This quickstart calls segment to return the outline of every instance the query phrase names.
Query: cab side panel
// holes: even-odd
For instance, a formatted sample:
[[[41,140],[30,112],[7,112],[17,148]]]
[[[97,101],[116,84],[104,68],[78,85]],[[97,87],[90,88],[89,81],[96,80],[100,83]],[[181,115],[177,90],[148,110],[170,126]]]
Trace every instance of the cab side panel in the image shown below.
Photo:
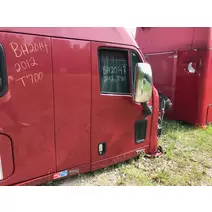
[[[0,181],[0,185],[7,185],[25,181],[31,179],[49,174],[56,171],[55,162],[54,124],[53,109],[53,94],[52,71],[51,48],[50,39],[46,37],[11,33],[0,33],[0,42],[4,48],[9,85],[9,90],[4,96],[0,98],[0,127],[1,133],[11,139],[10,152],[7,145],[0,145],[8,149],[1,149],[0,151],[3,155],[1,159],[3,173],[8,172],[6,166],[7,162],[5,158],[13,158],[14,168],[13,166],[14,172],[6,179]],[[5,151],[13,155],[11,156],[4,156]]]

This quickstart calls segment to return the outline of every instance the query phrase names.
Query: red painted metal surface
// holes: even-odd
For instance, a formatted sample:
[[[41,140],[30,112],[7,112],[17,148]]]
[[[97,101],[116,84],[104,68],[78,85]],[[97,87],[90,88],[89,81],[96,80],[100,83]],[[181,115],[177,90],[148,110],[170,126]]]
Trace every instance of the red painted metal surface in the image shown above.
[[[158,139],[157,134],[158,130],[158,126],[159,108],[159,97],[158,92],[155,87],[153,87],[152,98],[152,107],[153,105],[152,111],[151,124],[150,128],[151,132],[150,131],[149,145],[149,149],[148,149],[147,153],[152,154],[153,154],[157,151],[158,145]]]
[[[148,62],[151,64],[153,72],[153,79],[155,87],[170,98],[173,104],[171,110],[167,112],[167,117],[170,119],[181,120],[196,125],[203,126],[208,123],[212,122],[212,118],[210,105],[212,104],[211,87],[212,83],[211,68],[211,52],[210,48],[212,47],[211,28],[159,28],[158,27],[145,29],[137,28],[136,36],[136,40],[141,49],[144,53]],[[195,69],[195,73],[189,73],[188,66],[191,61]]]
[[[202,59],[202,71],[200,79],[201,84],[198,91],[202,93],[201,106],[199,106],[199,111],[200,109],[199,115],[199,119],[200,125],[212,123],[211,107],[212,101],[212,97],[211,93],[212,89],[212,51],[209,49],[210,50],[202,51],[203,56]]]
[[[7,29],[2,32],[0,27],[0,42],[5,49],[9,86],[9,91],[0,101],[0,131],[11,139],[11,151],[8,151],[9,145],[0,145],[0,154],[2,155],[3,167],[8,174],[8,178],[0,181],[0,185],[34,185],[50,181],[61,176],[69,176],[108,166],[136,156],[138,151],[142,150],[153,154],[157,149],[157,127],[159,111],[158,95],[157,90],[153,88],[153,95],[148,104],[152,106],[153,114],[148,117],[147,135],[144,143],[136,144],[134,140],[134,125],[136,120],[144,118],[141,106],[136,105],[132,100],[131,96],[110,96],[100,95],[100,91],[98,63],[98,47],[118,48],[136,51],[143,59],[134,41],[124,30],[112,28],[99,29],[79,28],[53,28],[19,28],[13,28]],[[105,155],[99,156],[98,151],[98,144],[103,141],[107,143],[107,151]],[[8,168],[4,168],[6,159],[5,152],[13,156],[14,167],[11,166],[11,158],[7,160]],[[41,36],[42,32],[46,36]]]
[[[52,48],[54,80],[55,108],[55,115],[56,145],[57,171],[58,171],[90,163],[90,127],[91,105],[91,76],[90,53],[90,41],[84,41],[57,39],[52,39]]]
[[[2,132],[10,137],[12,142],[14,157],[14,166],[15,170],[12,176],[0,182],[0,184],[11,184],[42,176],[56,171],[55,160],[54,126],[53,109],[53,95],[52,72],[51,47],[49,38],[28,35],[5,33],[0,32],[0,42],[4,47],[6,58],[8,76],[11,78],[9,85],[10,96],[5,99],[0,99],[0,128],[2,128]],[[32,44],[33,42],[34,46],[30,45],[27,49],[25,44]]]
[[[203,106],[202,104],[203,96],[202,88],[203,84],[201,82],[201,75],[204,71],[200,65],[197,69],[196,67],[196,73],[189,73],[188,70],[188,64],[192,61],[198,63],[200,63],[199,62],[201,58],[201,51],[182,51],[178,52],[178,59],[176,79],[175,103],[175,117],[176,119],[185,121],[189,123],[196,124],[200,123],[199,117],[200,111]],[[205,117],[206,119],[206,115],[205,113]]]
[[[166,94],[167,97],[171,99],[173,106],[167,111],[166,116],[170,118],[170,119],[174,119],[176,117],[173,117],[174,113],[174,109],[175,103],[174,105],[175,99],[176,80],[177,62],[177,53],[175,52],[165,52],[167,53],[157,54],[146,54],[146,59],[149,64],[150,62],[153,72],[153,81],[155,86],[156,84],[158,90],[165,94]]]
[[[90,164],[82,166],[75,168],[77,169],[68,169],[68,175],[66,177],[55,179],[54,178],[55,173],[47,175],[34,179],[30,180],[20,183],[14,184],[14,186],[34,186],[44,184],[51,182],[55,180],[62,179],[64,179],[68,177],[76,176],[76,175],[85,173],[90,171]]]
[[[143,52],[144,54],[149,53],[163,52],[176,51],[174,50],[185,51],[190,50],[194,48],[205,48],[212,47],[212,41],[210,36],[211,34],[211,28],[203,27],[152,27],[148,29],[144,29],[144,30],[139,27],[138,27],[136,31],[136,40],[139,46]]]
[[[130,45],[138,47],[136,42],[135,41],[124,28],[120,27],[95,27],[91,28],[87,27],[25,27],[21,28],[19,27],[15,28],[15,27],[11,28],[7,27],[0,27],[0,31],[12,32],[17,33],[15,32],[21,33],[19,32],[33,34],[44,36],[56,37],[65,38],[77,39],[93,41],[99,41],[104,42],[115,43],[123,45]]]

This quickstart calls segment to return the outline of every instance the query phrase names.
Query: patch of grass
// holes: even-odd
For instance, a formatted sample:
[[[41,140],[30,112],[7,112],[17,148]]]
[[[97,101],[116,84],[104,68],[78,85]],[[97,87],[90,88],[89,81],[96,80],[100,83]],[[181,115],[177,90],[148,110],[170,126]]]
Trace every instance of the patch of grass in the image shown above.
[[[162,170],[160,171],[156,171],[154,175],[152,175],[152,178],[155,182],[164,184],[169,178],[169,173],[166,171]]]
[[[148,186],[152,185],[151,179],[140,169],[136,167],[133,165],[123,167],[120,171],[121,175],[117,183],[118,184],[120,184],[121,181],[121,185],[128,185],[126,184],[135,185],[141,185]]]

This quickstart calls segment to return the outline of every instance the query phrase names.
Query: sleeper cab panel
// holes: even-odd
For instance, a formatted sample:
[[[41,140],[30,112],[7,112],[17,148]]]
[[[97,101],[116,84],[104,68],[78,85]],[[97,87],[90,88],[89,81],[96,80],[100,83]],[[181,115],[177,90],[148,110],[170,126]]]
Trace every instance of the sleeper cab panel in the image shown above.
[[[52,41],[53,66],[54,78],[55,104],[55,115],[56,145],[57,171],[59,171],[70,168],[76,167],[90,163],[90,120],[91,112],[90,114],[91,106],[91,86],[90,41],[82,41],[71,39],[65,39],[53,38]]]
[[[52,63],[50,38],[33,35],[29,35],[16,33],[4,33],[0,32],[0,42],[4,48],[5,54],[7,72],[9,80],[9,89],[11,96],[7,100],[2,102],[3,98],[0,99],[0,127],[4,133],[8,135],[13,140],[13,147],[15,170],[13,175],[9,178],[2,182],[0,180],[0,185],[9,185],[39,177],[55,172],[55,157],[53,103]],[[3,170],[4,168],[4,157],[3,159]]]

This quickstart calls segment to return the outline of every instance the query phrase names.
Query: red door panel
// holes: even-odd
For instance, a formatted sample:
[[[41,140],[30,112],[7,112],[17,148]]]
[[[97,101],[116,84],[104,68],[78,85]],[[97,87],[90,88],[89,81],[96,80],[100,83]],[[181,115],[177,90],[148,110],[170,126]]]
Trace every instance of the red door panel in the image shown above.
[[[199,103],[198,101],[199,109],[199,124],[202,125],[212,123],[212,97],[211,93],[212,89],[212,51],[207,49],[208,50],[203,50],[201,51],[202,57],[203,58],[201,61],[201,77],[199,81]]]
[[[7,71],[9,83],[9,91],[4,97],[0,98],[0,127],[2,132],[11,137],[14,154],[14,166],[15,170],[12,176],[0,184],[11,184],[45,175],[55,171],[55,156],[53,106],[52,64],[51,57],[51,52],[50,39],[37,36],[9,33],[0,33],[0,42],[4,48],[5,52]]]
[[[117,96],[107,95],[102,95],[100,92],[100,76],[99,71],[98,52],[98,48],[101,47],[113,48],[114,47],[122,49],[123,47],[121,46],[105,44],[94,42],[96,43],[92,43],[92,113],[92,117],[91,122],[92,126],[91,135],[91,139],[92,165],[92,169],[96,169],[108,165],[112,163],[115,163],[119,160],[113,159],[109,162],[110,159],[114,157],[126,154],[137,149],[142,148],[148,147],[149,143],[149,139],[151,122],[151,116],[147,117],[148,123],[146,133],[146,138],[143,142],[139,143],[135,143],[135,138],[134,125],[137,120],[144,120],[142,113],[142,108],[134,103],[130,95],[126,96],[121,95]],[[101,142],[106,144],[106,151],[104,155],[99,155],[98,146]],[[104,160],[108,162],[100,162]],[[95,165],[98,161],[99,165]]]
[[[179,52],[178,55],[178,61],[176,81],[175,107],[176,119],[181,120],[194,124],[198,123],[199,109],[198,111],[199,104],[199,100],[201,100],[201,92],[199,92],[201,88],[200,84],[201,74],[200,64],[201,56],[201,52],[195,51],[189,51],[185,52]],[[188,66],[191,61],[193,66],[195,70],[194,74],[188,71]]]
[[[82,41],[61,39],[52,39],[53,65],[54,76],[55,104],[56,136],[57,169],[58,171],[90,163],[90,131],[91,87],[91,75],[90,52],[90,42],[86,41]]]

